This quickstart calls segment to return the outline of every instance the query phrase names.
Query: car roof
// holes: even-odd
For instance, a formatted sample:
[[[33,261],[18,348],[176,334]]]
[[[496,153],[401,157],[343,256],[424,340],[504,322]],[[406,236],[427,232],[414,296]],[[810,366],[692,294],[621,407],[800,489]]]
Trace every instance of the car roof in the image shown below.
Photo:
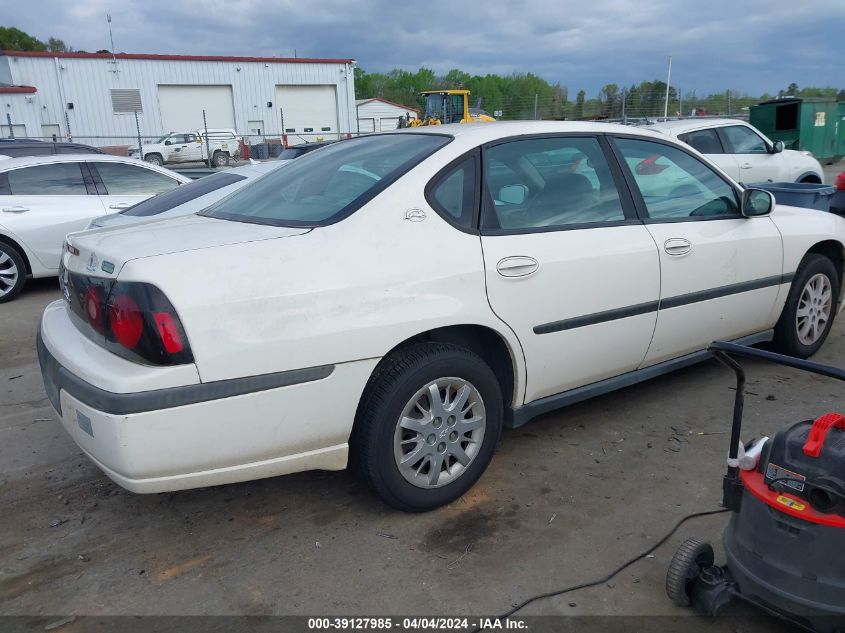
[[[602,122],[550,121],[498,121],[494,122],[482,122],[471,124],[454,124],[416,127],[384,132],[378,134],[445,134],[471,142],[480,144],[508,137],[524,135],[560,133],[586,133],[591,134],[612,133],[629,135],[634,134],[646,137],[666,138],[658,133],[642,128]]]
[[[639,128],[642,129],[648,129],[674,136],[696,130],[715,127],[721,127],[731,125],[748,125],[745,121],[737,119],[721,118],[691,118],[687,119],[672,120],[648,124]]]
[[[189,182],[190,179],[173,171],[144,162],[137,158],[118,156],[107,154],[78,153],[80,154],[65,154],[18,157],[5,159],[0,162],[0,172],[21,167],[47,164],[71,162],[109,162],[140,165],[144,167],[175,178],[183,182]]]

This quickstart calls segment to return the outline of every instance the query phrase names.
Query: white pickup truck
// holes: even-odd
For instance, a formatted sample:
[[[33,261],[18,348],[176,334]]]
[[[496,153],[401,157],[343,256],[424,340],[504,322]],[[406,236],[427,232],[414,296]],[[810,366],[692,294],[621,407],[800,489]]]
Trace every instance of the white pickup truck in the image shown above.
[[[156,165],[178,163],[207,161],[210,154],[212,162],[215,166],[227,166],[232,158],[239,158],[239,138],[233,129],[207,129],[207,136],[205,130],[192,130],[185,132],[170,132],[152,143],[143,143],[143,160]],[[138,157],[140,153],[138,147],[129,148],[129,156]]]

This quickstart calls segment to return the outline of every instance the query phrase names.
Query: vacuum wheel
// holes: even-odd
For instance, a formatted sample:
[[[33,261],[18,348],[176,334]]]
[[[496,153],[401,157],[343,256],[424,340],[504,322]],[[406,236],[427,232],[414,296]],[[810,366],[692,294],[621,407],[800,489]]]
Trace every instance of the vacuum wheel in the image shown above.
[[[666,593],[673,603],[679,606],[691,606],[691,593],[694,582],[702,570],[713,566],[715,560],[714,551],[710,544],[694,539],[687,539],[680,547],[672,558],[666,577]]]

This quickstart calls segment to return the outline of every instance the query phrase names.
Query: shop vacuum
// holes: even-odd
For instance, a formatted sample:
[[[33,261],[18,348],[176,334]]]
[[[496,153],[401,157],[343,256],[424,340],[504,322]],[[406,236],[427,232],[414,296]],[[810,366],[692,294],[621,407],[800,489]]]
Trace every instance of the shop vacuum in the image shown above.
[[[743,408],[744,371],[734,356],[766,360],[834,379],[845,380],[845,370],[730,343],[715,342],[709,347],[713,355],[736,373],[736,390],[727,471],[723,481],[723,505],[732,512],[722,539],[728,564],[715,566],[713,546],[693,538],[684,542],[672,559],[666,579],[667,594],[677,605],[690,606],[703,615],[718,616],[733,600],[741,600],[815,633],[845,633],[845,415],[830,412],[815,419],[798,422],[780,431],[772,439],[764,437],[744,445],[740,443]]]

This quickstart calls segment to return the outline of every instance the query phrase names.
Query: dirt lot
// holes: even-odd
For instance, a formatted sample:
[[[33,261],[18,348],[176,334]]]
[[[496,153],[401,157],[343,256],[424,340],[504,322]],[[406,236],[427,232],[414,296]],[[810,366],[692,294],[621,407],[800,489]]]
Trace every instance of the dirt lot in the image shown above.
[[[448,507],[423,515],[402,514],[386,507],[345,473],[312,473],[187,492],[140,496],[119,489],[88,461],[57,423],[43,391],[34,348],[35,325],[45,304],[59,297],[54,279],[35,282],[16,300],[0,309],[0,614],[30,616],[38,628],[66,614],[255,614],[497,614],[530,595],[597,577],[653,544],[684,514],[718,508],[734,376],[713,361],[543,417],[516,431],[507,431],[490,468],[472,492]],[[606,585],[529,605],[523,615],[661,615],[679,619],[689,614],[669,604],[663,588],[665,570],[675,548],[685,536],[697,535],[718,543],[727,517],[721,515],[689,523],[651,558],[639,562]],[[840,384],[772,365],[748,363],[747,436],[776,430],[786,423],[845,406]],[[816,359],[845,366],[845,322],[842,318]],[[744,622],[741,631],[790,630],[771,620]],[[707,626],[708,631],[738,631],[737,608],[730,616]]]

